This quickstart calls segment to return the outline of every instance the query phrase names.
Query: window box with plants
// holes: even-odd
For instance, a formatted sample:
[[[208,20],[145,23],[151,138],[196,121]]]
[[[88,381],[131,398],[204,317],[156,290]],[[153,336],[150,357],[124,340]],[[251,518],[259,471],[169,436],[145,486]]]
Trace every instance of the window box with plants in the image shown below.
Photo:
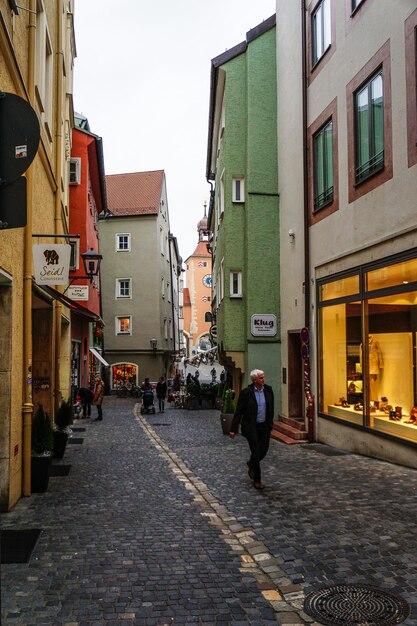
[[[53,434],[53,454],[54,458],[62,459],[64,455],[68,439],[72,433],[70,426],[73,421],[73,407],[70,399],[66,401],[63,399],[56,413]]]
[[[220,416],[221,425],[223,434],[229,434],[235,410],[234,393],[230,388],[225,391],[224,398],[223,407]]]
[[[37,493],[47,491],[49,480],[49,468],[51,463],[53,446],[53,427],[48,413],[44,410],[42,405],[39,404],[32,420],[31,467],[31,491]]]

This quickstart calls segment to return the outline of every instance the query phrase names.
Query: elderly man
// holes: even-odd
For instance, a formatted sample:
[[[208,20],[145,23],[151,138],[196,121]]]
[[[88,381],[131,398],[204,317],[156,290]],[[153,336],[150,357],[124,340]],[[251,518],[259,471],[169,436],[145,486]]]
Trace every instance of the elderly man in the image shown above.
[[[264,485],[261,481],[261,473],[260,462],[267,454],[273,422],[274,412],[274,396],[272,388],[264,382],[265,378],[263,370],[255,369],[250,374],[252,384],[242,390],[239,396],[230,432],[230,436],[233,440],[241,422],[241,434],[247,439],[251,454],[250,459],[247,463],[249,476],[253,481],[255,489],[264,489]]]

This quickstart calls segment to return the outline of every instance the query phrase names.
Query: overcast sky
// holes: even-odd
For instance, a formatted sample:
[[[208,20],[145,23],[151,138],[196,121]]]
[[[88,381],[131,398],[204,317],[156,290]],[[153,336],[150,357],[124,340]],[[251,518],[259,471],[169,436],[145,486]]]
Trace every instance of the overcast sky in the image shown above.
[[[75,31],[77,55],[74,73],[74,109],[88,118],[92,132],[102,137],[106,174],[164,169],[166,174],[171,230],[178,240],[181,255],[185,260],[194,250],[197,243],[197,224],[203,213],[204,201],[208,203],[210,187],[205,180],[211,59],[245,40],[246,32],[276,12],[274,0],[94,0],[75,0]]]

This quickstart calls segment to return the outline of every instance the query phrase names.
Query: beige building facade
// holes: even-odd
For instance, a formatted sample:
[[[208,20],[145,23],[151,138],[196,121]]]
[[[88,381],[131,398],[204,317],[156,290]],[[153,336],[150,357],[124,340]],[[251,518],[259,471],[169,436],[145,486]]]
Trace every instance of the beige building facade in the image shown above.
[[[417,10],[415,2],[393,3],[383,0],[313,0],[300,9],[297,4],[277,1],[278,127],[278,160],[281,226],[281,245],[283,397],[282,414],[291,416],[302,410],[313,438],[342,448],[417,467],[417,420],[414,415],[417,402],[416,355],[417,251],[416,46]],[[311,369],[307,390],[305,384],[306,363]],[[313,418],[308,420],[308,399],[313,409]],[[297,396],[306,398],[301,406]]]
[[[31,443],[31,421],[34,406],[40,403],[53,415],[55,406],[61,397],[69,396],[69,348],[70,344],[69,315],[56,294],[52,295],[33,283],[32,243],[65,243],[64,239],[53,236],[67,232],[68,216],[68,185],[71,130],[73,122],[72,99],[72,76],[75,48],[72,14],[72,1],[29,0],[26,11],[12,2],[0,0],[0,90],[25,99],[34,110],[40,126],[40,142],[34,161],[25,174],[27,189],[26,199],[27,213],[27,227],[0,230],[0,399],[0,509],[5,510],[12,508],[22,495],[31,495],[30,453]]]

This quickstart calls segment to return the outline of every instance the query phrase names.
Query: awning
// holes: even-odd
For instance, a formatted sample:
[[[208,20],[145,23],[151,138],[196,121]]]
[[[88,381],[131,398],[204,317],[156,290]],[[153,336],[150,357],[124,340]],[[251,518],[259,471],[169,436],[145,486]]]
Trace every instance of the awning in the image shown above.
[[[48,285],[38,285],[32,280],[32,285],[38,293],[42,293],[46,294],[52,298],[59,301],[73,312],[87,319],[92,322],[95,321],[101,321],[100,316],[79,304],[75,301],[69,298],[59,291]]]
[[[110,365],[95,348],[91,348],[91,346],[89,349],[92,354],[101,362],[104,366],[109,367]]]

